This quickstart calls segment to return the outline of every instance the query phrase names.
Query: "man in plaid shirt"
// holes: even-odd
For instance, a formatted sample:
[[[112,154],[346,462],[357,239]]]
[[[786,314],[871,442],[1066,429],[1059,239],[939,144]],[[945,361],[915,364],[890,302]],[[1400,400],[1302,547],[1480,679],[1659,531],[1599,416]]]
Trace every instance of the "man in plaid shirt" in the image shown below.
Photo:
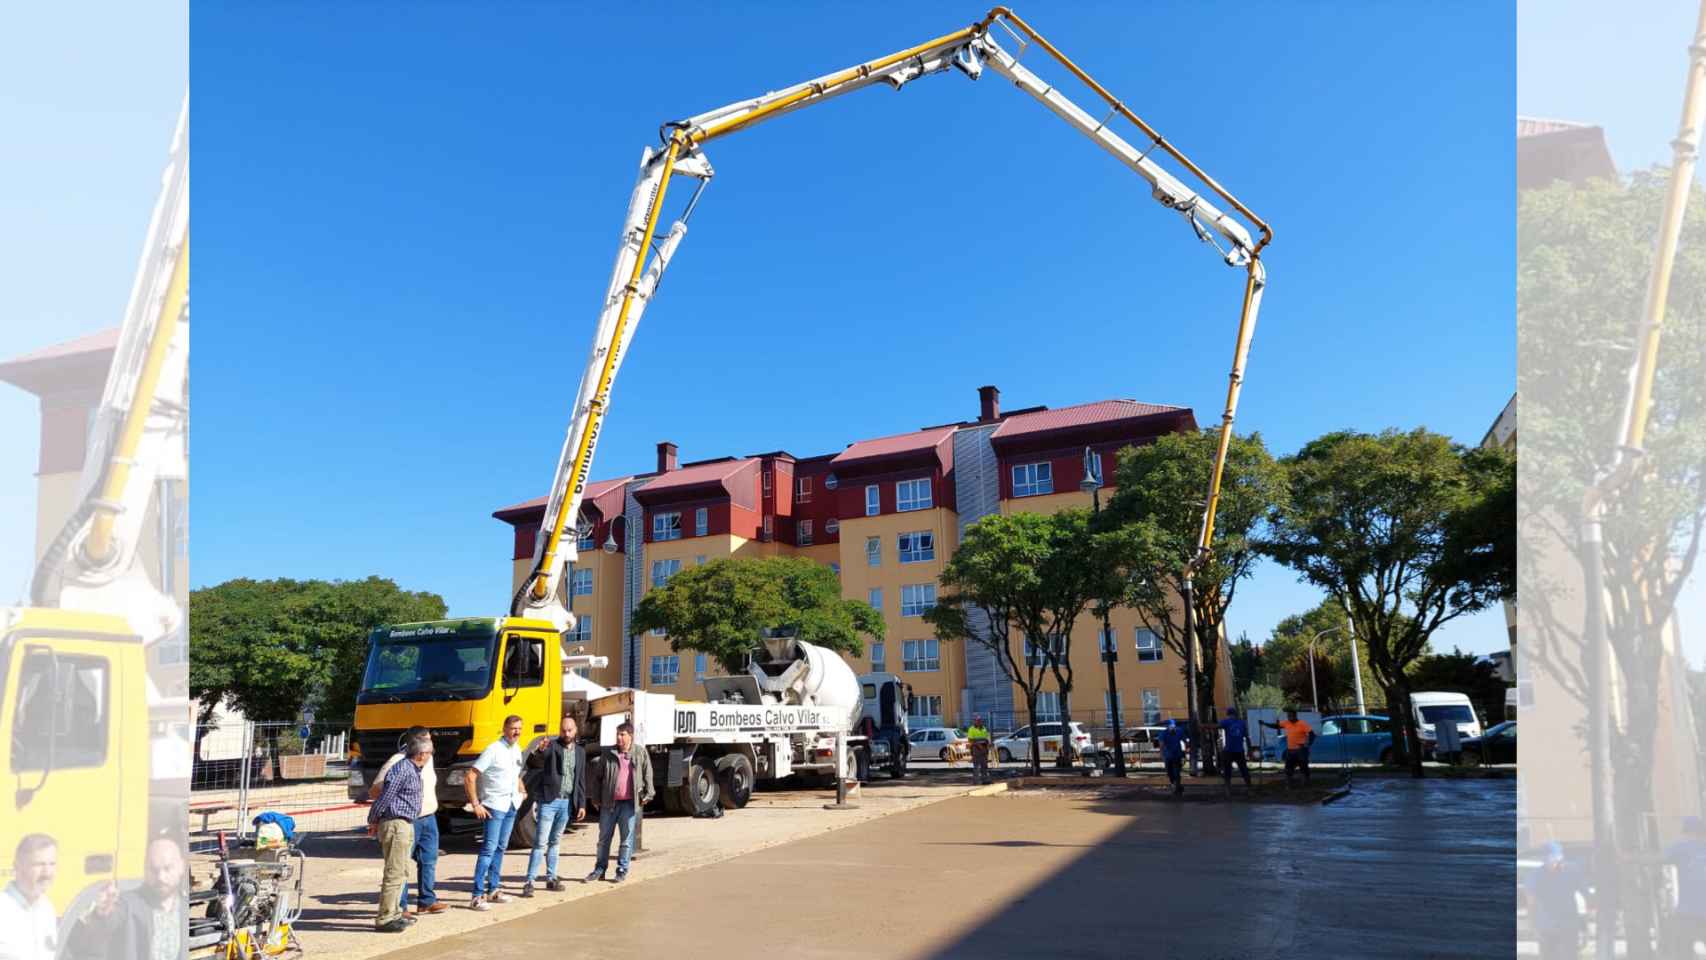
[[[422,733],[408,739],[403,748],[407,762],[395,763],[385,777],[381,789],[368,814],[368,834],[378,837],[385,858],[376,928],[381,932],[393,933],[404,931],[413,920],[404,915],[401,905],[402,892],[407,876],[407,867],[414,842],[413,823],[420,814],[423,788],[421,769],[430,761],[433,750],[430,735]]]

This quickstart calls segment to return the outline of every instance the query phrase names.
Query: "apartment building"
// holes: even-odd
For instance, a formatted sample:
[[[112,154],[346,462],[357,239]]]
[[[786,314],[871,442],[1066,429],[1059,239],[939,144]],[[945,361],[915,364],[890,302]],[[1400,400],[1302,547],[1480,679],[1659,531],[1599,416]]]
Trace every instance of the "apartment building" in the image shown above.
[[[996,387],[981,387],[977,419],[930,426],[906,434],[855,441],[837,453],[800,457],[782,451],[680,464],[675,443],[659,443],[655,472],[593,483],[584,499],[579,532],[580,559],[570,573],[572,602],[585,651],[610,657],[610,667],[591,673],[595,680],[699,697],[703,675],[720,669],[701,654],[674,651],[665,635],[628,636],[632,611],[646,591],[664,585],[680,569],[721,557],[800,556],[828,566],[839,575],[845,597],[866,601],[883,614],[888,635],[849,662],[857,672],[893,671],[915,688],[914,721],[960,723],[976,711],[995,716],[1023,715],[1023,694],[1003,676],[992,653],[977,645],[937,639],[921,616],[936,602],[940,575],[968,526],[988,514],[1090,507],[1091,495],[1082,489],[1087,447],[1104,500],[1111,495],[1115,455],[1123,447],[1147,443],[1164,434],[1198,429],[1190,409],[1113,399],[1055,409],[1040,406],[1002,413]],[[1128,724],[1181,713],[1187,697],[1178,659],[1126,609],[1110,617],[1111,642],[1087,615],[1068,638],[1078,673],[1072,711],[1078,717],[1120,707]],[[544,497],[497,510],[493,515],[513,528],[513,581],[517,589],[528,572],[546,501]],[[1108,641],[1116,647],[1120,704],[1109,704],[1100,652]],[[1039,705],[1045,715],[1061,709],[1052,678]],[[1217,699],[1231,701],[1231,673],[1222,671]]]

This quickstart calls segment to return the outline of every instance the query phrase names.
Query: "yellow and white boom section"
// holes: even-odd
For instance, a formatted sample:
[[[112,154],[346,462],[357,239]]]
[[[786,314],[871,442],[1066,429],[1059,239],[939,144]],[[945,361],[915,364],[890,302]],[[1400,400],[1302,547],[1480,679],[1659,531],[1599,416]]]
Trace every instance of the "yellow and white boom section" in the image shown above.
[[[972,25],[905,50],[662,126],[663,149],[643,152],[638,181],[630,199],[621,242],[535,550],[533,571],[514,598],[511,613],[546,618],[566,629],[575,622],[562,595],[564,572],[576,558],[575,539],[565,535],[579,526],[579,508],[614,380],[640,319],[686,229],[686,221],[713,172],[703,148],[708,141],[865,87],[881,84],[894,90],[922,76],[954,70],[975,81],[987,67],[1013,83],[1149,183],[1153,198],[1188,221],[1197,239],[1214,244],[1228,265],[1245,268],[1247,278],[1217,457],[1203,518],[1197,559],[1205,558],[1212,539],[1221,476],[1265,277],[1259,254],[1272,238],[1270,227],[1014,13],[1000,6]],[[1019,61],[1034,44],[1094,92],[1108,110],[1099,120]],[[667,188],[677,173],[700,181],[683,214],[658,238]],[[1140,147],[1109,126],[1118,117],[1131,122],[1139,132]],[[1167,157],[1184,168],[1183,178],[1162,167],[1160,160]],[[1010,54],[994,36],[996,26],[1016,45]]]
[[[189,240],[188,101],[181,111],[99,407],[95,414],[79,488],[79,504],[42,556],[32,582],[32,603],[38,606],[115,613],[130,617],[139,635],[147,639],[172,629],[181,615],[174,600],[150,581],[137,551],[149,505],[159,481],[186,479]]]

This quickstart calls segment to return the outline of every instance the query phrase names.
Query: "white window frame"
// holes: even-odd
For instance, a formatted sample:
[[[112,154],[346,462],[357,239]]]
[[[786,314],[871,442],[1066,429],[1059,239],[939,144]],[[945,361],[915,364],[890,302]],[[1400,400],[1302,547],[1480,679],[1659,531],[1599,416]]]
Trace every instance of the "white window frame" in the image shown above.
[[[901,587],[901,617],[914,617],[921,616],[936,605],[936,584],[932,582],[923,584],[908,584]],[[913,601],[908,603],[908,591],[913,592]]]
[[[593,592],[593,571],[589,568],[579,568],[571,567],[571,588],[570,593],[571,597],[578,596],[590,596]]]
[[[1052,494],[1054,490],[1052,482],[1052,461],[1041,461],[1014,465],[1011,468],[1012,494],[1014,498]]]
[[[763,537],[767,540],[773,538],[773,516],[767,514],[763,520],[762,529]]]
[[[897,534],[897,549],[899,562],[903,564],[909,563],[930,562],[935,559],[934,536],[933,531],[914,531]]]
[[[1098,640],[1099,648],[1099,652],[1105,655],[1111,650],[1117,649],[1117,631],[1110,627],[1108,628],[1099,628]]]
[[[702,652],[695,654],[695,681],[703,681],[707,675],[708,665],[708,655]]]
[[[773,481],[772,476],[772,471],[768,468],[761,470],[762,482],[762,489],[767,492],[772,490]]]
[[[682,560],[677,559],[668,559],[654,560],[651,569],[651,581],[653,589],[665,587],[670,579],[682,569]],[[660,570],[662,575],[660,580]]]
[[[1141,701],[1143,713],[1143,724],[1148,725],[1154,725],[1160,722],[1162,709],[1161,704],[1161,692],[1159,688],[1144,688],[1141,692]]]
[[[592,628],[593,618],[591,614],[576,615],[576,624],[568,642],[579,644],[590,644],[592,640]]]
[[[653,655],[650,660],[649,685],[654,686],[665,686],[674,684],[679,682],[679,655]]]
[[[798,478],[797,483],[798,490],[796,502],[802,504],[809,503],[812,501],[813,487],[812,477],[808,476],[803,476]]]
[[[1160,662],[1164,659],[1163,644],[1160,637],[1153,631],[1140,626],[1134,629],[1134,639],[1137,661],[1142,663],[1155,662]],[[1147,635],[1150,642],[1146,646],[1145,635]]]
[[[577,552],[589,552],[595,550],[598,546],[595,534],[596,527],[589,527],[585,536],[582,537],[577,530]]]
[[[934,694],[915,694],[908,709],[908,720],[921,726],[936,726],[941,724],[943,696]]]
[[[884,592],[882,587],[873,587],[868,589],[868,597],[867,604],[877,611],[883,609]]]
[[[872,672],[886,672],[886,641],[874,641],[871,646],[870,656]]]
[[[871,516],[880,515],[880,485],[870,484],[865,487],[865,516]]]
[[[1028,635],[1025,640],[1025,655],[1026,663],[1031,666],[1046,666],[1048,661],[1042,645],[1034,643]],[[1065,636],[1058,634],[1053,634],[1048,637],[1048,646],[1052,647],[1057,659],[1062,655],[1065,649]]]
[[[881,537],[866,537],[866,558],[868,567],[881,567]]]
[[[681,513],[678,511],[653,514],[652,542],[665,542],[680,539],[682,535]]]
[[[1060,695],[1057,691],[1042,691],[1037,695],[1036,712],[1036,717],[1039,724],[1048,723],[1063,723],[1061,714]]]
[[[812,544],[814,539],[813,522],[811,519],[803,519],[798,521],[796,538],[797,544],[803,546]]]
[[[903,659],[902,670],[909,672],[935,672],[940,670],[940,657],[939,640],[935,638],[903,641]]]
[[[704,507],[700,507],[695,509],[695,536],[706,536],[708,533],[708,508]]]
[[[931,484],[929,477],[896,482],[896,512],[910,512],[929,509],[933,507]]]

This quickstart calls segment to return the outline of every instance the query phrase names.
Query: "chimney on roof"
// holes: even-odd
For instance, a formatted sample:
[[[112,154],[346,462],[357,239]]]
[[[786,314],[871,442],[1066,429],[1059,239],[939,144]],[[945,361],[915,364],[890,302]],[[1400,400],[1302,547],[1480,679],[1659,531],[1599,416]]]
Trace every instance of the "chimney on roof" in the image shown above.
[[[991,384],[979,388],[980,408],[979,422],[987,422],[996,420],[1000,417],[999,404],[999,389]]]
[[[677,470],[677,446],[674,442],[665,441],[657,444],[657,472],[665,473]]]

